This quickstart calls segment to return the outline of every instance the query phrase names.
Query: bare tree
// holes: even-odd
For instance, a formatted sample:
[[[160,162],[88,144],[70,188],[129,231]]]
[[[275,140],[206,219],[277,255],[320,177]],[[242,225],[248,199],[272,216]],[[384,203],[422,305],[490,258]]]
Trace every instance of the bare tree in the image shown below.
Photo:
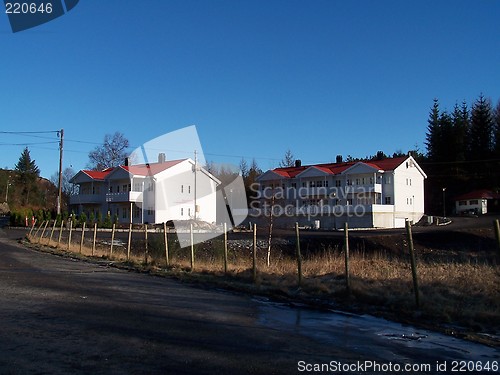
[[[62,172],[62,191],[66,196],[70,196],[75,194],[76,193],[75,189],[77,188],[75,185],[70,182],[71,178],[76,174],[73,168],[69,167],[66,167]],[[58,180],[59,176],[58,172],[56,172],[51,176],[50,181],[57,187],[58,185]]]
[[[105,135],[103,144],[97,147],[89,153],[89,159],[88,168],[95,170],[103,170],[107,168],[118,166],[123,163],[127,155],[126,151],[129,146],[129,140],[122,134],[124,133],[116,132],[112,135],[108,134]]]
[[[293,167],[295,164],[295,159],[293,154],[290,149],[288,149],[285,154],[283,159],[279,162],[279,167],[283,168],[288,167]]]

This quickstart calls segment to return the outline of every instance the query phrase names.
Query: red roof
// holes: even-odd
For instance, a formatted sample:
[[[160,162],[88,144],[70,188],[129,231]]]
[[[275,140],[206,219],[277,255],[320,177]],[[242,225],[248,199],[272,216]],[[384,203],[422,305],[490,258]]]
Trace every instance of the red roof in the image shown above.
[[[156,163],[142,164],[127,166],[119,166],[123,169],[134,175],[145,176],[154,175],[163,171],[169,168],[178,164],[187,159],[181,159],[179,160],[167,161],[160,163]]]
[[[481,190],[477,190],[454,197],[456,201],[464,200],[477,199],[500,199],[500,194],[498,193],[492,192],[491,190],[483,189],[479,189]]]
[[[102,171],[84,170],[81,171],[86,174],[91,178],[95,180],[104,180],[107,175],[113,170],[113,168],[109,168]]]
[[[356,164],[360,162],[379,170],[394,170],[409,157],[398,157],[396,158],[389,158],[381,160],[367,160],[347,162],[319,164],[313,165],[308,165],[297,167],[293,167],[277,168],[272,171],[286,178],[292,178],[310,167],[315,167],[328,174],[336,175],[341,173]]]
[[[166,161],[162,163],[158,163],[142,164],[127,166],[121,166],[113,168],[108,168],[102,171],[82,170],[82,172],[86,174],[91,178],[95,180],[103,180],[113,171],[119,168],[121,168],[130,173],[134,175],[143,176],[154,175],[163,171],[187,159],[179,159],[181,160]]]

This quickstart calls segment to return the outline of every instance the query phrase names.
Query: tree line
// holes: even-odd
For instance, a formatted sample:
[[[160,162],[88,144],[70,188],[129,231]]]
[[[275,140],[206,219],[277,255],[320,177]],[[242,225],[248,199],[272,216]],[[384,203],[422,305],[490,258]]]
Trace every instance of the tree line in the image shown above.
[[[494,107],[490,99],[481,94],[474,102],[469,104],[465,101],[455,105],[452,111],[440,108],[439,100],[435,98],[429,113],[425,142],[426,148],[426,155],[422,158],[421,163],[428,176],[428,180],[426,184],[426,206],[430,212],[452,212],[455,196],[478,189],[498,190],[500,186],[500,122],[500,102]]]

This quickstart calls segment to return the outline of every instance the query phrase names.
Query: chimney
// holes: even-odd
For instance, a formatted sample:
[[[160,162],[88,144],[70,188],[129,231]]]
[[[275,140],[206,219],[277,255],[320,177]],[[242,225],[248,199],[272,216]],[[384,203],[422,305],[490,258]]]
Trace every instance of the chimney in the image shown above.
[[[302,160],[299,159],[295,160],[295,167],[301,167],[301,161]]]
[[[336,163],[342,163],[343,161],[343,159],[342,155],[337,155],[336,158]]]
[[[127,156],[124,161],[124,165],[127,166],[129,166],[129,159]]]
[[[158,163],[164,163],[166,160],[166,154],[164,153],[159,153],[158,158]]]

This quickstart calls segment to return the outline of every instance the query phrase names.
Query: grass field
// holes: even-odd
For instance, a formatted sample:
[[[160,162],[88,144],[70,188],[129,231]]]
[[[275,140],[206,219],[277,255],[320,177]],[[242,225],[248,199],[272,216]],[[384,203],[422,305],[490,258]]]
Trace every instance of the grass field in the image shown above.
[[[148,240],[148,252],[146,256],[144,241],[134,241],[129,260],[124,246],[114,246],[112,255],[110,244],[95,246],[93,257],[112,260],[127,266],[195,282],[242,290],[324,306],[330,306],[379,315],[402,321],[414,322],[445,331],[459,331],[467,334],[485,333],[498,336],[500,332],[500,271],[494,251],[484,250],[477,252],[463,248],[458,251],[440,251],[427,247],[417,247],[417,269],[421,307],[416,309],[411,269],[405,241],[400,238],[382,238],[372,246],[381,246],[382,250],[357,246],[350,254],[350,293],[346,292],[345,263],[342,246],[322,246],[318,248],[308,247],[302,260],[303,282],[298,286],[297,263],[293,249],[281,246],[273,246],[270,266],[266,265],[266,250],[262,245],[257,251],[257,273],[254,281],[252,267],[252,248],[246,245],[230,247],[228,254],[227,273],[223,272],[224,242],[219,238],[195,246],[194,270],[191,270],[191,248],[179,248],[172,235],[169,241],[169,266],[166,268],[163,234],[152,234]],[[40,242],[52,251],[67,252],[67,244],[62,244],[56,249],[57,242],[44,239]],[[74,238],[70,251],[76,256],[80,256],[80,238]],[[81,256],[92,257],[92,246],[86,241],[81,248]],[[387,251],[388,244],[397,243],[397,251]],[[498,339],[493,338],[490,342],[500,343]],[[34,237],[31,242],[38,243]]]

